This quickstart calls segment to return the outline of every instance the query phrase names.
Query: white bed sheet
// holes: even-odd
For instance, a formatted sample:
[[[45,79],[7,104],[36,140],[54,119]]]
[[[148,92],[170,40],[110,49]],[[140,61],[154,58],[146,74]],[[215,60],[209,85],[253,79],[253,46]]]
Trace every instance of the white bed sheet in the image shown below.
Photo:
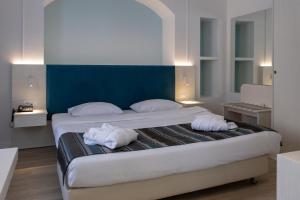
[[[96,187],[128,182],[151,179],[174,174],[200,170],[251,158],[269,154],[273,155],[279,153],[281,137],[278,133],[264,131],[264,132],[217,141],[198,143],[132,152],[127,152],[90,156],[77,158],[72,161],[69,166],[66,178],[69,187],[73,188]],[[179,110],[149,113],[127,113],[119,115],[110,116],[78,117],[71,117],[66,114],[58,114],[53,116],[53,128],[56,142],[63,133],[75,131],[85,131],[89,129],[87,128],[100,126],[102,123],[107,122],[117,126],[129,128],[140,128],[171,125],[173,124],[188,123],[194,119],[195,115],[208,113],[208,110],[199,107],[183,108]]]
[[[187,108],[183,108],[175,110],[155,112],[145,113],[138,113],[132,110],[127,110],[122,114],[95,116],[88,116],[74,117],[66,113],[52,115],[52,126],[55,138],[56,146],[58,143],[59,138],[63,133],[70,132],[86,132],[89,128],[94,127],[101,127],[102,123],[107,123],[124,128],[147,128],[151,127],[172,125],[182,123],[188,123],[192,121],[196,115],[209,112],[205,109],[200,107],[191,107]]]

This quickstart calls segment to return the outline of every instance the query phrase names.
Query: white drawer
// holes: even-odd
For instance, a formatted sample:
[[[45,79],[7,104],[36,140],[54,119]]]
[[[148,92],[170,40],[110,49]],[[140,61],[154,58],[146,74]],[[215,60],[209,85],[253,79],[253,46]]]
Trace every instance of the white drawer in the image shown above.
[[[23,113],[16,112],[14,115],[14,128],[29,127],[42,126],[46,126],[47,124],[47,111],[45,110],[35,110],[32,112],[21,112]]]

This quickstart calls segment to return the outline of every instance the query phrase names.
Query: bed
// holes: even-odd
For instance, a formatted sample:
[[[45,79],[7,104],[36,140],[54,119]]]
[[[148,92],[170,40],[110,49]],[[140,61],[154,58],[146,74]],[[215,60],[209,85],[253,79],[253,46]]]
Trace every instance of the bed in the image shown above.
[[[255,177],[265,174],[268,170],[268,156],[279,152],[280,135],[268,130],[257,133],[210,142],[202,142],[137,151],[102,154],[75,158],[69,165],[65,174],[59,162],[57,168],[64,200],[91,199],[103,199],[107,200],[124,199],[140,200],[147,199],[158,199]],[[67,133],[79,133],[87,131],[90,127],[97,127],[106,122],[120,127],[138,129],[157,127],[166,127],[181,124],[189,124],[196,115],[205,114],[208,110],[198,107],[182,108],[177,110],[163,111],[148,113],[136,113],[128,109],[129,105],[135,102],[148,99],[175,99],[175,74],[173,66],[47,66],[47,107],[52,124],[57,147],[61,137]],[[128,111],[118,115],[100,116],[73,117],[65,113],[68,107],[89,101],[109,101]],[[100,84],[107,82],[108,77],[118,77],[108,84]],[[100,89],[106,93],[94,93]],[[89,92],[85,91],[88,84]]]

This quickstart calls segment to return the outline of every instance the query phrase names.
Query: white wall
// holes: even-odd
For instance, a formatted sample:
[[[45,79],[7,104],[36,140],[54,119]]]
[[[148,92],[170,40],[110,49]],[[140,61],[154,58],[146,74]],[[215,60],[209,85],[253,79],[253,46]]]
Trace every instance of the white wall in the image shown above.
[[[35,109],[46,109],[46,82],[45,78],[46,74],[46,69],[44,65],[27,65],[29,64],[23,65],[18,64],[11,66],[12,70],[12,82],[11,80],[12,88],[12,108],[17,109],[19,105],[23,104],[27,102],[32,103]],[[32,84],[32,86],[29,85]]]
[[[22,4],[22,0],[2,0],[0,3],[0,78],[0,112],[0,148],[15,145],[22,147],[43,146],[53,144],[53,138],[49,128],[46,127],[42,128],[16,129],[10,128],[11,114],[11,74],[12,70],[11,63],[18,62],[41,62],[43,59],[43,12],[43,8],[40,0],[26,0],[27,5],[23,9]],[[23,30],[22,31],[23,22],[25,26],[30,21],[30,26]],[[22,13],[24,13],[24,19]]]
[[[76,0],[60,0],[52,3],[45,8],[45,64],[117,64],[124,65],[128,64],[149,65],[161,65],[163,62],[162,19],[152,10],[134,0],[90,0],[86,1]]]
[[[219,68],[216,80],[219,80],[217,93],[220,93],[213,99],[208,99],[211,101],[221,102],[224,95],[224,85],[222,76],[225,69],[222,64],[225,60],[224,51],[225,42],[224,41],[225,37],[226,1],[212,0],[191,0],[187,1],[177,0],[162,0],[163,4],[172,11],[175,16],[175,58],[172,63],[184,63],[188,62],[193,64],[194,67],[176,67],[176,99],[193,99],[198,95],[200,88],[198,87],[199,83],[199,73],[200,41],[199,37],[200,35],[200,18],[202,17],[219,19],[218,20],[219,27],[218,28],[219,53]],[[173,32],[162,40],[172,39]],[[146,5],[148,4],[146,0],[137,0]],[[189,84],[182,83],[187,80],[186,79],[186,76]],[[173,48],[167,48],[169,52]],[[47,57],[45,62],[49,63]],[[48,40],[46,36],[46,45]],[[167,41],[163,41],[165,45]],[[165,55],[169,53],[164,52]],[[187,33],[187,27],[188,29],[188,36]],[[188,9],[190,13],[187,13]],[[188,19],[189,23],[186,23]],[[165,29],[165,23],[163,27]]]
[[[8,146],[12,144],[22,147],[32,147],[43,146],[53,144],[53,139],[51,133],[51,129],[48,127],[20,129],[14,129],[10,128],[11,108],[11,63],[41,63],[44,58],[43,51],[44,47],[43,44],[44,26],[43,22],[44,18],[44,9],[41,4],[41,0],[26,0],[23,8],[21,0],[4,0],[0,2],[0,31],[1,35],[0,40],[0,59],[1,71],[0,106],[1,110],[0,115],[0,140],[1,146]],[[199,61],[199,39],[197,39],[199,35],[200,17],[212,17],[220,19],[221,24],[226,15],[226,2],[217,0],[191,0],[190,3],[191,12],[189,18],[190,19],[189,44],[190,49],[188,53],[189,60],[194,63],[197,69]],[[185,61],[186,53],[187,36],[185,31],[186,23],[186,2],[181,0],[161,0],[165,5],[173,11],[176,19],[175,57],[174,61]],[[177,86],[182,80],[182,74],[186,74],[189,80],[190,85],[180,91],[185,93],[185,98],[194,98],[195,94],[195,71],[193,67],[183,69],[179,67],[176,74],[177,78]],[[164,47],[164,50],[172,48],[172,42],[169,42],[167,47]],[[172,32],[172,16],[171,16],[169,26]],[[220,53],[221,63],[224,58],[222,50]],[[220,39],[220,50],[225,47]],[[173,53],[170,49],[168,53],[172,58]],[[171,40],[173,33],[169,33]],[[220,30],[226,29],[221,26]],[[221,30],[220,35],[224,36]],[[168,12],[166,15],[172,15]]]
[[[0,148],[11,144],[11,130],[9,127],[11,112],[10,106],[11,102],[11,87],[10,80],[11,72],[10,63],[15,57],[19,57],[22,53],[22,11],[21,0],[2,0],[0,3],[0,53],[0,102]]]
[[[217,67],[219,68],[218,73],[215,75],[219,81],[218,85],[219,87],[217,91],[218,95],[215,97],[207,100],[207,106],[217,112],[221,112],[221,105],[225,92],[223,75],[226,69],[223,64],[225,61],[225,54],[226,24],[226,1],[214,0],[190,0],[188,5],[187,1],[179,0],[161,0],[174,12],[176,21],[175,22],[176,26],[175,33],[176,38],[175,41],[175,60],[180,63],[186,62],[186,60],[194,65],[194,68],[182,67],[177,67],[177,77],[179,84],[177,85],[178,91],[178,97],[191,98],[195,96],[199,96],[200,89],[199,84],[199,78],[200,74],[199,70],[200,62],[200,18],[216,18],[218,21],[218,56],[219,58]],[[184,86],[182,75],[187,74],[191,83],[196,83],[196,85]],[[187,26],[186,19],[188,17],[189,20],[188,25],[188,36],[186,30]],[[188,16],[187,14],[186,10],[189,10]]]
[[[228,18],[232,18],[248,14],[256,12],[262,10],[263,10],[274,7],[273,6],[273,0],[227,0],[227,16]]]
[[[272,0],[229,0],[225,1],[215,0],[189,0],[189,7],[190,12],[187,16],[187,6],[186,1],[180,0],[160,0],[175,14],[175,57],[174,62],[189,62],[193,63],[195,67],[177,67],[176,70],[177,97],[184,96],[185,99],[193,98],[197,95],[199,88],[194,82],[199,83],[199,72],[200,42],[199,38],[200,32],[200,17],[213,18],[217,18],[219,22],[218,40],[219,40],[218,64],[219,70],[217,75],[219,78],[219,96],[209,100],[211,108],[217,108],[216,111],[220,111],[224,95],[226,90],[227,100],[232,98],[230,91],[230,73],[228,61],[230,49],[230,37],[229,30],[231,18],[272,7]],[[43,14],[43,9],[40,4],[41,0],[27,0],[23,10],[21,0],[4,0],[0,2],[0,17],[1,33],[0,41],[1,47],[0,52],[1,78],[0,99],[1,101],[0,126],[3,131],[0,134],[0,143],[8,145],[13,137],[13,143],[26,147],[40,145],[52,144],[50,129],[45,128],[29,129],[13,129],[9,128],[11,100],[10,98],[11,88],[10,80],[11,72],[10,63],[22,59],[29,62],[33,61],[40,63],[43,58],[43,37],[44,33]],[[187,76],[189,85],[183,84],[184,79],[183,75]],[[186,33],[187,24],[186,19],[189,18],[189,23],[188,36]],[[24,20],[24,35],[22,28]],[[22,12],[24,12],[24,17],[22,20]],[[226,79],[222,75],[226,73]],[[227,64],[224,66],[225,60]]]
[[[44,59],[44,34],[41,35],[42,32],[44,28],[44,21],[43,23],[44,15],[44,10],[40,9],[43,8],[43,1],[31,0],[25,0],[27,1],[22,0],[24,1],[23,6],[23,58],[31,62],[42,63],[43,63]]]

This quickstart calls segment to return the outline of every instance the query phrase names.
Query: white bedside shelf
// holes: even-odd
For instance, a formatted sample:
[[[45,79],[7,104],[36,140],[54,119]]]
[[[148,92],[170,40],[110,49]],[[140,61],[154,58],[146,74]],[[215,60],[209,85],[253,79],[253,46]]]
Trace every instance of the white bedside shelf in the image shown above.
[[[184,100],[182,101],[176,101],[179,103],[183,105],[183,107],[187,107],[200,106],[205,103],[203,103],[203,102],[195,100]]]
[[[46,126],[47,124],[47,114],[48,114],[46,110],[35,110],[32,112],[18,112],[14,113],[14,117],[13,126],[14,128],[31,127],[42,126]]]

